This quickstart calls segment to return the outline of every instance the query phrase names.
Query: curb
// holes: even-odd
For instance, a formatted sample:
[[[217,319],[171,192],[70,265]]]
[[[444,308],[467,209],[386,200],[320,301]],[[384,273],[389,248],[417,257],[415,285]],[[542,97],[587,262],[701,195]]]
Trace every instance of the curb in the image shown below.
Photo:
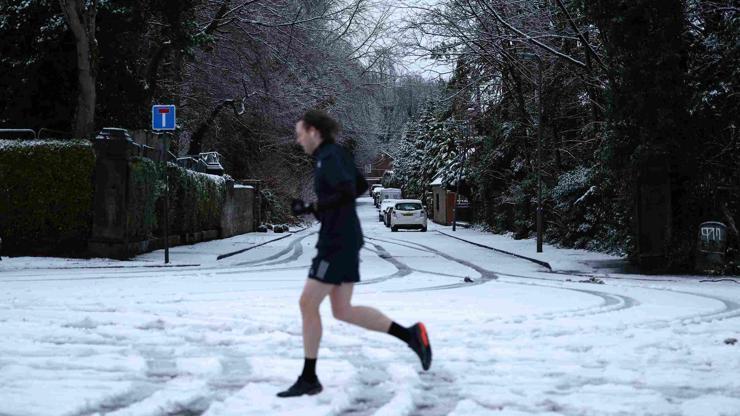
[[[438,233],[454,239],[456,239],[473,245],[491,250],[504,254],[510,255],[519,258],[535,263],[546,268],[552,273],[553,270],[549,263],[510,252],[492,247],[477,243],[467,240],[445,233],[441,231],[437,230]]]

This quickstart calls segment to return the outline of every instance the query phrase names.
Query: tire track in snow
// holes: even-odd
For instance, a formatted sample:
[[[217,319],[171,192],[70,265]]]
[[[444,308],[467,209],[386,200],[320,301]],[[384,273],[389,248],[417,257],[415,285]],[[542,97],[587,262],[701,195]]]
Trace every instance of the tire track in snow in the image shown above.
[[[400,290],[390,292],[418,292],[430,290],[444,290],[483,284],[498,278],[495,273],[464,260],[452,256],[425,245],[395,239],[387,240],[370,237],[365,237],[368,239],[397,245],[417,250],[428,253],[437,255],[451,262],[456,263],[474,270],[480,274],[480,277],[470,283],[466,282],[446,285]]]
[[[225,262],[219,265],[205,266],[198,264],[173,264],[169,265],[153,264],[138,264],[129,266],[123,265],[97,266],[61,267],[29,268],[6,270],[6,275],[12,276],[15,280],[0,279],[0,283],[7,281],[33,281],[29,279],[19,279],[24,277],[53,276],[57,274],[67,276],[72,269],[76,275],[91,275],[98,277],[133,275],[154,276],[158,274],[168,274],[181,269],[186,272],[196,272],[177,276],[189,276],[206,271],[234,269],[238,265],[246,263],[257,263],[270,260],[269,255],[268,257],[240,263],[229,263]],[[281,240],[280,238],[257,244],[249,248],[255,248],[271,244]],[[305,231],[305,229],[285,235],[282,239],[290,237],[305,238],[317,232],[300,237],[294,234]],[[287,250],[283,250],[281,255],[290,251],[290,246]]]
[[[594,290],[572,288],[550,285],[508,281],[504,283],[544,287],[579,292],[600,298],[602,302],[598,305],[565,311],[539,314],[531,317],[535,319],[556,319],[561,317],[584,316],[589,316],[625,310],[640,305],[637,300],[627,296]],[[480,273],[482,277],[471,283],[458,283],[420,288],[398,290],[393,292],[413,292],[456,289],[485,283],[491,280],[496,279],[498,275],[526,278],[526,276],[513,275],[502,273],[493,272],[466,261],[461,260],[424,245],[401,240],[390,241],[376,238],[366,237],[373,240],[380,241],[438,255],[446,259],[470,268]],[[542,280],[553,281],[553,279],[537,278],[531,280]],[[487,273],[489,278],[485,279]]]
[[[620,283],[620,287],[638,288],[644,290],[652,290],[664,292],[668,292],[699,297],[715,301],[722,304],[722,310],[712,312],[702,313],[676,318],[672,320],[662,320],[645,323],[645,325],[652,325],[658,323],[674,323],[679,322],[683,325],[688,325],[735,318],[740,317],[740,303],[718,296],[688,291],[650,286],[633,285]],[[599,276],[594,274],[582,273],[573,274],[578,276],[620,280],[620,282],[633,280],[640,281],[669,282],[667,280],[634,278],[620,278],[607,275]],[[559,271],[555,273],[561,274]]]
[[[633,307],[639,305],[639,301],[631,297],[594,290],[570,288],[566,287],[531,283],[509,282],[505,282],[512,284],[522,284],[573,291],[583,293],[600,298],[603,302],[599,305],[579,310],[574,310],[551,313],[547,319],[553,319],[557,317],[578,316],[589,316],[628,309]],[[468,267],[472,268],[484,276],[484,272],[492,274],[495,280],[499,274],[503,276],[508,274],[490,271],[466,261],[460,261],[453,257],[427,246],[417,243],[406,242],[422,248],[431,253],[437,254],[449,260],[454,261]],[[447,285],[431,287],[422,290],[444,290],[471,286],[479,281],[472,283],[459,283]],[[552,281],[552,279],[537,278],[531,278],[534,280],[548,280]],[[403,291],[419,291],[417,288]],[[515,276],[522,278],[528,278],[525,276]],[[543,316],[549,314],[538,314]],[[408,245],[404,246],[412,248]]]
[[[244,262],[236,263],[233,265],[240,266],[250,265],[261,266],[279,264],[285,263],[296,260],[302,253],[303,249],[301,244],[304,239],[318,233],[316,232],[310,233],[292,240],[288,247],[274,254],[261,259]],[[286,259],[269,262],[272,260],[278,259],[286,254],[290,253],[292,250],[293,254]]]
[[[670,292],[700,297],[722,303],[722,309],[718,311],[696,314],[677,318],[670,320],[663,320],[653,321],[635,325],[637,327],[649,328],[659,324],[675,324],[679,323],[683,326],[720,321],[728,319],[732,319],[740,317],[740,303],[720,297],[716,296],[691,292],[674,290],[672,289],[647,288],[645,289],[657,290],[665,292]]]
[[[158,270],[164,277],[171,278],[196,277],[209,272],[213,275],[220,275],[267,272],[308,268],[308,266],[297,266],[281,268],[255,269],[254,267],[268,266],[289,263],[298,259],[303,254],[302,240],[316,233],[315,232],[297,238],[290,243],[288,247],[279,252],[261,259],[215,267],[194,268],[175,272],[171,270]],[[135,270],[137,271],[120,271],[105,273],[97,273],[93,276],[85,277],[49,277],[41,278],[1,279],[0,283],[7,282],[41,282],[64,281],[104,280],[121,279],[148,279],[161,277],[151,271]],[[47,269],[44,273],[36,274],[20,275],[29,277],[48,276],[49,272]],[[292,255],[287,258],[276,261],[270,261],[283,256],[292,251]]]
[[[389,275],[379,277],[360,281],[355,285],[363,285],[376,284],[391,279],[404,277],[412,273],[413,269],[406,264],[393,257],[383,246],[376,244],[372,244],[376,249],[376,254],[382,259],[393,265],[397,270],[396,272]]]
[[[675,290],[671,289],[629,285],[622,285],[637,288],[654,290],[677,293],[705,298],[721,303],[723,305],[722,310],[713,312],[696,314],[678,318],[671,320],[662,320],[646,322],[640,324],[632,325],[634,327],[648,327],[663,323],[669,324],[678,322],[685,326],[686,325],[703,323],[740,317],[740,303],[731,300],[716,296],[693,292]],[[601,276],[591,273],[573,272],[573,273],[551,270],[550,273],[568,276],[574,276],[594,278],[613,278],[607,275]],[[610,310],[611,311],[626,309],[640,303],[634,299],[623,295],[607,294],[604,292],[598,292],[610,296],[621,297],[624,307]],[[629,278],[614,278],[620,280],[654,281],[661,282],[665,282],[665,280],[638,278],[633,279]],[[445,234],[440,232],[440,234],[450,237],[478,246],[495,250],[495,249]],[[605,307],[609,307],[613,302],[606,299]],[[516,276],[516,277],[528,279],[536,279],[536,278],[525,276]],[[583,291],[594,295],[597,291]],[[574,316],[586,316],[576,312]],[[543,280],[552,280],[550,279],[540,279]]]
[[[530,282],[520,282],[507,280],[501,282],[504,283],[518,285],[542,287],[578,292],[601,298],[602,302],[598,305],[555,312],[546,312],[528,316],[528,318],[539,320],[550,320],[559,318],[592,316],[607,313],[621,311],[638,306],[640,302],[634,298],[624,295],[590,289],[573,288],[555,284],[554,285]],[[518,278],[528,280],[547,281],[555,283],[559,282],[566,283],[559,280],[524,276],[504,273],[500,273],[501,276]]]
[[[709,294],[659,287],[639,285],[635,285],[620,283],[619,286],[613,286],[619,288],[625,287],[643,290],[651,290],[666,293],[666,292],[699,297],[717,302],[723,305],[720,311],[705,312],[669,319],[657,320],[634,324],[630,327],[649,327],[659,324],[681,323],[683,325],[688,325],[735,318],[740,317],[740,303],[732,300]],[[543,280],[557,282],[563,281],[553,279],[502,273],[501,275],[530,280]],[[599,276],[592,274],[574,274],[574,276],[587,277],[610,278],[607,276]],[[637,279],[619,278],[620,282],[631,280],[644,280],[642,279]],[[622,295],[610,294],[613,296],[618,296],[627,297]],[[637,305],[639,302],[631,298]]]

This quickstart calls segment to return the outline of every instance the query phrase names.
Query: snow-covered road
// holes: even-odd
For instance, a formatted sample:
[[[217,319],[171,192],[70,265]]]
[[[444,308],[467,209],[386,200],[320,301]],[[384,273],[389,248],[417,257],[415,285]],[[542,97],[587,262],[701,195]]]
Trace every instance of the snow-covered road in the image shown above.
[[[315,226],[222,260],[215,257],[281,237],[274,234],[251,234],[171,250],[174,267],[160,267],[162,252],[149,253],[127,263],[105,260],[5,259],[0,263],[0,415],[489,415],[740,415],[740,345],[727,345],[723,340],[740,335],[740,285],[730,282],[700,283],[694,278],[629,276],[607,279],[604,285],[581,283],[582,276],[552,273],[536,264],[460,241],[436,232],[440,227],[430,224],[429,232],[391,232],[380,223],[370,199],[361,199],[359,207],[366,239],[361,268],[363,282],[356,288],[355,304],[374,305],[405,326],[422,319],[429,329],[434,350],[433,369],[424,373],[412,352],[389,335],[367,332],[332,319],[328,301],[323,305],[324,333],[317,370],[326,390],[318,396],[278,400],[274,394],[292,383],[303,365],[298,298],[316,242]],[[464,230],[467,237],[485,238],[485,234]]]

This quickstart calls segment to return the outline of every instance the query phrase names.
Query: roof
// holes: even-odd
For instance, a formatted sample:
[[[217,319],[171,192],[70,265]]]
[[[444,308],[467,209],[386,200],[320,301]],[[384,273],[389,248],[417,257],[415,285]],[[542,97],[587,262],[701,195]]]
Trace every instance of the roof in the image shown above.
[[[443,185],[442,176],[443,178],[443,169],[439,171],[438,171],[433,178],[431,184],[430,182],[430,186],[439,186]]]
[[[386,151],[381,151],[378,158],[384,156],[388,158],[392,161],[396,159],[390,154]]]

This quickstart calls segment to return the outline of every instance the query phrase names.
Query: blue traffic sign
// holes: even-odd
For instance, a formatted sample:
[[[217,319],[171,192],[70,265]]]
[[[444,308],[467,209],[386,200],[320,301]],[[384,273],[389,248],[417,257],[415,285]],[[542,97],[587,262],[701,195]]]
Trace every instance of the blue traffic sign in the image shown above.
[[[176,130],[176,110],[175,105],[152,105],[152,130]]]

